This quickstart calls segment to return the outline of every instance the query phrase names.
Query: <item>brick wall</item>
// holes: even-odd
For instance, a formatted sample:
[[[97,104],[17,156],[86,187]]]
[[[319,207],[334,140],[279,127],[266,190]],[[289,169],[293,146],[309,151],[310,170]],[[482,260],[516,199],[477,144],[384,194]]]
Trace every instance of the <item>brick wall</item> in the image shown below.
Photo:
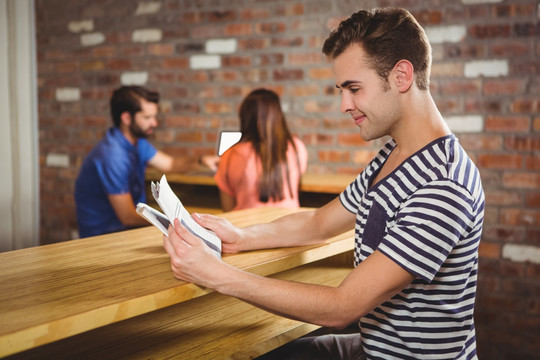
[[[478,304],[476,311],[479,352],[483,359],[538,358],[540,350],[540,2],[536,0],[370,0],[363,1],[337,0],[214,0],[165,0],[143,1],[95,0],[36,0],[41,188],[41,242],[48,243],[70,239],[76,234],[73,194],[74,180],[84,157],[111,124],[108,113],[108,100],[112,90],[122,84],[142,84],[160,91],[162,98],[163,123],[154,140],[156,146],[175,155],[213,153],[217,130],[238,128],[237,108],[244,95],[257,86],[271,87],[280,94],[292,129],[309,147],[309,172],[356,172],[366,164],[380,144],[362,142],[349,118],[339,113],[339,97],[334,88],[331,70],[320,49],[330,29],[343,17],[362,6],[402,6],[408,8],[425,27],[433,47],[432,93],[443,115],[481,170],[487,199],[485,228],[481,250]]]

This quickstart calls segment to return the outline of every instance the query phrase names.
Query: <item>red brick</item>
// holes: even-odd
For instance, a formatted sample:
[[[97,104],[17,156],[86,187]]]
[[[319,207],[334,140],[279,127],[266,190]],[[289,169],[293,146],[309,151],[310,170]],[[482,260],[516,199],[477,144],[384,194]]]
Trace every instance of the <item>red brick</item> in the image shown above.
[[[521,227],[510,226],[498,224],[493,225],[485,224],[483,231],[483,240],[487,240],[495,242],[516,243],[523,243],[527,236],[525,230]]]
[[[93,71],[104,70],[105,68],[104,62],[102,61],[87,61],[81,63],[81,71]]]
[[[474,38],[484,39],[495,38],[499,39],[502,38],[506,38],[510,36],[511,32],[511,26],[508,24],[502,24],[498,25],[494,24],[487,25],[474,25],[469,27],[468,32],[469,35]]]
[[[185,132],[177,134],[176,139],[179,143],[191,143],[195,142],[200,143],[202,140],[202,133],[197,131],[193,131],[191,132]]]
[[[149,44],[147,48],[149,54],[154,55],[161,56],[165,56],[172,55],[174,52],[174,46],[171,44]]]
[[[510,225],[536,225],[540,224],[540,210],[529,210],[519,209],[505,208],[501,210],[501,224]]]
[[[327,150],[322,150],[318,152],[318,160],[322,162],[343,163],[349,162],[350,160],[350,153],[349,151]]]
[[[302,80],[304,77],[304,71],[300,69],[292,69],[288,70],[281,69],[277,70],[273,70],[273,79],[277,81],[298,80]]]
[[[261,55],[257,55],[255,62],[256,63],[261,66],[276,65],[282,65],[284,62],[284,58],[283,54],[259,54]]]
[[[303,38],[297,36],[297,37],[288,38],[284,38],[280,37],[281,38],[275,38],[271,39],[271,43],[273,47],[299,47],[303,45]]]
[[[507,191],[501,190],[499,191],[486,191],[485,195],[486,197],[486,202],[489,206],[512,205],[517,205],[522,203],[522,198],[521,194],[515,191]]]
[[[530,44],[526,42],[508,41],[500,41],[502,42],[497,42],[491,45],[491,53],[499,57],[513,57],[525,55],[528,55],[532,53],[532,49]]]
[[[496,100],[483,97],[478,98],[474,97],[469,97],[464,100],[465,104],[464,106],[465,112],[470,113],[486,113],[497,114],[502,112],[502,105],[500,100]]]
[[[487,52],[486,45],[484,44],[449,44],[445,45],[445,58],[473,59],[484,58]]]
[[[359,164],[363,167],[364,167],[377,155],[378,151],[374,150],[359,150],[353,152],[353,161],[355,164]]]
[[[99,46],[92,48],[91,52],[91,56],[98,59],[114,57],[117,53],[117,48],[118,47],[106,45],[108,46]]]
[[[249,57],[243,56],[222,56],[222,66],[225,67],[236,67],[243,66],[247,67],[250,66],[251,62],[251,58]]]
[[[499,79],[495,80],[484,80],[483,93],[486,95],[512,95],[524,93],[525,87],[527,86],[528,80],[523,79]]]
[[[303,15],[304,13],[304,5],[302,4],[291,4],[277,10],[276,13],[279,16],[296,16]]]
[[[467,151],[484,150],[484,151],[491,150],[493,151],[502,149],[503,139],[502,135],[484,134],[478,134],[463,134],[459,136],[459,140],[464,149]]]
[[[251,35],[252,33],[252,25],[247,23],[242,23],[240,24],[236,24],[226,25],[224,28],[223,35],[228,36],[242,36]]]
[[[107,61],[107,66],[109,69],[118,70],[128,70],[132,68],[132,64],[130,60],[128,59],[112,59]]]
[[[521,116],[488,116],[485,121],[485,131],[508,132],[520,132],[529,131],[531,122],[529,117]]]
[[[208,21],[213,22],[232,21],[236,20],[236,12],[231,10],[225,10],[221,11],[215,10],[216,11],[211,11],[206,14],[208,16],[205,16]]]
[[[533,121],[533,130],[536,132],[540,132],[540,117],[535,117]]]
[[[301,85],[293,86],[292,89],[292,93],[294,97],[304,97],[316,95],[318,94],[320,90],[319,86],[311,84],[304,84],[306,85]]]
[[[338,142],[339,146],[365,146],[367,143],[362,138],[359,132],[354,132],[356,133],[351,133],[347,134],[343,133],[342,134],[338,134]]]
[[[511,107],[512,112],[517,113],[535,113],[540,112],[540,102],[538,99],[534,98],[530,98],[526,99],[522,98],[520,99],[516,99],[512,102]]]
[[[255,26],[255,32],[259,34],[272,34],[281,33],[285,32],[286,28],[286,27],[285,23],[281,22],[275,22],[271,23],[257,23]]]
[[[184,12],[182,16],[182,23],[187,24],[194,24],[202,22],[203,18],[202,13],[200,12]]]
[[[295,66],[302,65],[314,65],[312,64],[318,65],[322,62],[323,56],[323,54],[319,52],[320,53],[307,53],[293,54],[289,54],[288,59],[288,63]]]
[[[67,62],[63,62],[56,64],[55,71],[61,73],[74,72],[79,70],[79,62],[71,61]]]
[[[119,55],[127,57],[138,56],[144,54],[144,47],[141,45],[124,45],[119,47],[117,51],[118,51]]]
[[[518,154],[478,154],[476,164],[481,167],[493,169],[502,169],[515,170],[523,168],[523,156]]]
[[[243,20],[252,20],[269,18],[271,14],[271,13],[269,9],[265,9],[259,8],[261,9],[241,9],[240,12],[240,18]]]
[[[530,208],[540,208],[540,192],[527,192],[525,196],[525,205]]]
[[[248,39],[238,39],[238,48],[241,50],[249,50],[258,49],[258,50],[267,48],[268,47],[270,43],[270,39],[262,38],[252,38]],[[280,55],[283,57],[283,54]]]
[[[106,127],[109,125],[110,119],[106,117],[102,116],[88,116],[83,118],[83,126],[88,127]]]
[[[442,82],[440,89],[441,94],[451,95],[462,94],[480,94],[481,84],[481,80],[467,80],[463,81],[456,81]]]
[[[331,101],[328,100],[324,101],[305,101],[304,104],[304,108],[306,112],[311,113],[329,112],[333,112],[338,111],[337,106],[335,101]]]
[[[540,157],[538,156],[530,155],[525,157],[525,167],[527,170],[536,171],[540,171]]]
[[[318,80],[333,79],[333,72],[331,68],[311,68],[313,69],[309,69],[308,74],[310,79]]]
[[[540,173],[533,173],[519,172],[515,173],[507,173],[503,174],[503,185],[508,188],[536,189],[540,188]]]
[[[526,242],[531,245],[540,246],[540,227],[528,227],[526,230],[526,234],[525,239],[526,237]]]
[[[499,244],[495,243],[491,243],[482,241],[479,246],[479,255],[481,258],[498,259],[500,258],[501,248]]]
[[[335,138],[334,136],[330,134],[316,133],[310,133],[302,136],[302,141],[307,145],[313,146],[330,145],[335,145]]]
[[[209,114],[230,113],[234,110],[233,109],[230,103],[209,102],[207,103],[206,103],[204,107],[205,113]]]
[[[189,59],[184,57],[177,58],[171,57],[169,58],[164,58],[162,61],[162,67],[165,69],[185,69],[189,68]]]

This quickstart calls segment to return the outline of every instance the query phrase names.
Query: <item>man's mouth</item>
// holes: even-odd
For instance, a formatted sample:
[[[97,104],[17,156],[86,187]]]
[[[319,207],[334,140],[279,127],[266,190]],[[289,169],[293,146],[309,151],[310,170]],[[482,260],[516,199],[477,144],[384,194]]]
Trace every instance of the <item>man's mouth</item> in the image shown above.
[[[366,119],[366,116],[364,115],[356,115],[358,116],[353,116],[354,123],[358,126]]]

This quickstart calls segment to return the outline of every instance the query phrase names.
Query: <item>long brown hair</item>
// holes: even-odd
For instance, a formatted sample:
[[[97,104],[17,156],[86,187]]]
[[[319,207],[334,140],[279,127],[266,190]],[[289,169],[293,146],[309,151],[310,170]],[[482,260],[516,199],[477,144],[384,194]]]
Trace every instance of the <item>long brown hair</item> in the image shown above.
[[[296,153],[297,150],[283,114],[279,97],[275,92],[267,89],[255,89],[243,101],[240,107],[239,114],[241,125],[242,137],[240,141],[251,143],[257,156],[261,160],[262,168],[262,175],[259,180],[259,200],[266,203],[271,199],[279,201],[284,199],[284,179],[291,195],[293,195],[289,177],[289,169],[287,163],[287,148],[290,143]]]

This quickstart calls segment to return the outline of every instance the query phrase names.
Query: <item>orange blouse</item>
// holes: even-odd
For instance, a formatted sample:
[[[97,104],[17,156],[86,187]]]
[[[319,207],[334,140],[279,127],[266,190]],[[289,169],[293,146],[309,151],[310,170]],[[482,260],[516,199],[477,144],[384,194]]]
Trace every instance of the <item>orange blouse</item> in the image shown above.
[[[284,183],[284,199],[280,201],[276,201],[270,200],[266,203],[259,201],[258,180],[262,172],[260,159],[257,158],[251,143],[247,142],[239,142],[227,150],[222,156],[215,177],[216,182],[220,190],[235,198],[236,202],[235,210],[249,208],[271,206],[293,208],[299,207],[298,189],[300,175],[306,172],[308,155],[306,148],[302,141],[295,136],[293,139],[296,147],[296,153],[291,144],[287,148],[287,162],[289,170],[290,182],[293,195],[289,194],[288,187]]]

